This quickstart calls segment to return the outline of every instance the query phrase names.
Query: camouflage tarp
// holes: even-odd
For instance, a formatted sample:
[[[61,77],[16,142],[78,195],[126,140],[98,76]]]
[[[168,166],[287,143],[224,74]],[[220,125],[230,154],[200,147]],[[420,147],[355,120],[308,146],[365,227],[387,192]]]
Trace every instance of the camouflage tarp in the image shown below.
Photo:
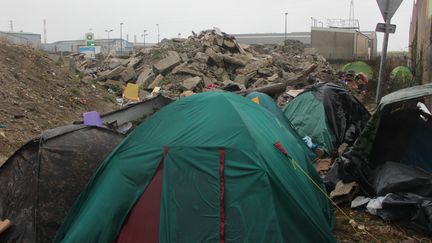
[[[11,156],[0,169],[0,219],[10,219],[13,223],[12,227],[0,235],[0,242],[50,242],[71,206],[100,164],[125,136],[107,129],[96,127],[88,127],[81,125],[71,125],[47,131],[28,142]]]

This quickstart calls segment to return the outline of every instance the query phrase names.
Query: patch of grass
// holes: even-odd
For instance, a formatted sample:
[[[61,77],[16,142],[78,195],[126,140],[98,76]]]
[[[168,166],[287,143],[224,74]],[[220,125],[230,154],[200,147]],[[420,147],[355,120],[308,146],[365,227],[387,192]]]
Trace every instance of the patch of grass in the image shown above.
[[[116,101],[115,97],[112,95],[107,94],[103,96],[103,98],[104,100],[112,103],[116,103]]]
[[[81,96],[81,91],[77,88],[71,88],[71,93],[76,96]]]
[[[160,84],[160,86],[169,84],[173,81],[167,79],[162,79],[164,80],[160,81],[159,86]]]

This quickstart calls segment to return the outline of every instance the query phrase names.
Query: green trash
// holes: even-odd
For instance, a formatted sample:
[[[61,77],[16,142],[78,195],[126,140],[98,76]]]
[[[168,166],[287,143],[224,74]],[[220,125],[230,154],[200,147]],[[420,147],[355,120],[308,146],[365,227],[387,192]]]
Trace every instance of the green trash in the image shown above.
[[[401,89],[410,87],[415,85],[415,82],[414,77],[411,71],[408,67],[403,66],[399,66],[395,68],[391,71],[390,78],[390,89],[391,91],[395,91]]]
[[[357,61],[355,62],[349,63],[344,66],[342,70],[342,71],[346,72],[353,71],[356,73],[360,73],[360,72],[365,74],[369,80],[373,79],[373,71],[371,67],[366,63],[362,61]]]

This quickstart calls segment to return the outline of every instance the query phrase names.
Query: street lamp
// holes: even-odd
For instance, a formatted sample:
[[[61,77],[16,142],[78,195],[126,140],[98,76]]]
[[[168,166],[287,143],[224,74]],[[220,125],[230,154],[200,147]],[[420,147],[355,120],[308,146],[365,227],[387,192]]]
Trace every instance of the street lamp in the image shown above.
[[[321,24],[321,27],[323,27],[323,22],[321,21],[319,21],[317,22]]]
[[[159,24],[156,24],[157,28],[158,41],[158,45],[160,41],[160,35]]]
[[[107,40],[108,44],[108,55],[110,52],[110,32],[111,32],[114,30],[112,29],[108,30],[105,30],[106,33],[107,31],[108,42]]]
[[[284,43],[286,46],[287,42],[287,19],[288,13],[285,13],[285,39]]]
[[[146,41],[145,40],[145,36],[149,34],[145,33],[148,31],[146,30],[144,30],[142,35],[143,39],[143,46],[145,50],[145,45]]]
[[[122,23],[124,22],[120,23],[120,51],[122,55],[123,53],[123,47],[122,32],[122,27],[124,23]]]

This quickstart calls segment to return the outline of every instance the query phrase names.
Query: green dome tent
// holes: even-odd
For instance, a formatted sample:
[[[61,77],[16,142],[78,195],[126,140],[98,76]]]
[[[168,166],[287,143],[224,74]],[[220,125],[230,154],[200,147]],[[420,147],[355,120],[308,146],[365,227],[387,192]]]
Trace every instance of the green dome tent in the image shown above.
[[[136,128],[112,153],[103,163],[75,204],[53,242],[265,242],[335,242],[332,232],[334,217],[329,203],[325,197],[305,174],[306,173],[319,185],[324,188],[317,173],[302,151],[299,139],[278,122],[270,112],[245,98],[231,93],[209,92],[186,97],[165,107]]]
[[[390,87],[391,91],[395,91],[401,89],[410,87],[414,85],[415,85],[413,75],[411,71],[408,67],[401,66],[397,66],[399,67],[394,68],[391,73],[390,76]]]
[[[346,72],[353,71],[356,73],[360,73],[361,72],[367,75],[367,76],[369,80],[373,78],[373,71],[371,67],[366,63],[362,61],[358,61],[350,63],[349,63],[345,65],[342,69],[342,71]]]
[[[323,148],[326,153],[331,154],[340,145],[344,143],[351,145],[360,134],[370,117],[369,113],[363,105],[353,96],[346,90],[332,83],[319,83],[307,89],[287,104],[283,111],[286,118],[290,121],[301,137],[309,136],[313,142]]]
[[[297,132],[293,126],[284,115],[281,109],[279,108],[271,97],[264,93],[258,92],[253,92],[249,94],[245,97],[247,98],[258,104],[262,106],[272,113],[281,123],[289,129],[292,134],[297,135],[300,140],[302,140],[300,136]],[[313,160],[316,156],[314,152],[313,153],[311,149],[309,149],[305,143],[303,143],[303,151],[307,154],[309,158]]]

